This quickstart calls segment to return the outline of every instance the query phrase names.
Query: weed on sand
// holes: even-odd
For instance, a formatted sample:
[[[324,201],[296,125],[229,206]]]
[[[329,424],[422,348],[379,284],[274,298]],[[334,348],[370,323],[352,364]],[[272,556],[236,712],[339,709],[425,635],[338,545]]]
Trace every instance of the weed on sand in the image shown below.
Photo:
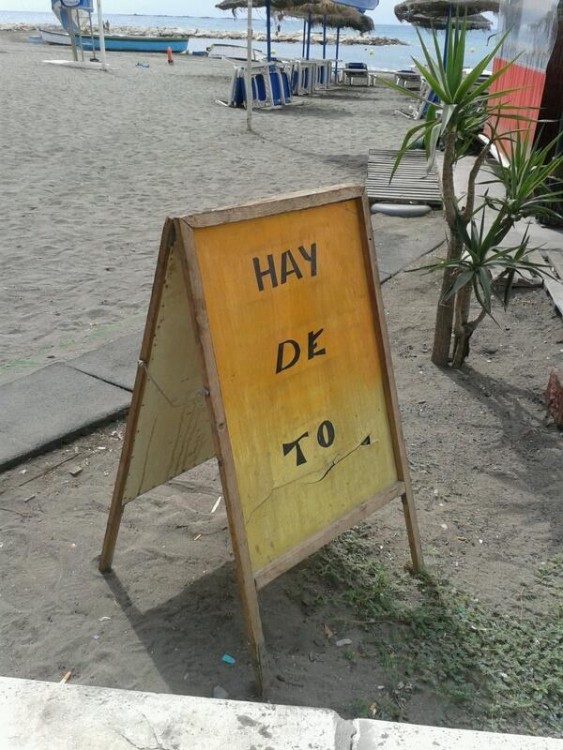
[[[352,710],[357,714],[391,720],[408,720],[410,704],[417,692],[432,693],[440,704],[451,706],[458,720],[472,728],[561,736],[563,731],[563,557],[555,558],[539,566],[535,579],[536,594],[547,595],[550,611],[539,614],[522,607],[500,611],[453,586],[450,582],[427,573],[418,576],[386,569],[374,557],[364,529],[360,527],[340,536],[300,569],[300,581],[309,601],[320,605],[330,602],[330,609],[348,612],[352,621],[365,632],[361,649],[346,656],[350,660],[368,658],[375,660],[393,689],[373,697],[373,685],[369,695],[355,698]]]

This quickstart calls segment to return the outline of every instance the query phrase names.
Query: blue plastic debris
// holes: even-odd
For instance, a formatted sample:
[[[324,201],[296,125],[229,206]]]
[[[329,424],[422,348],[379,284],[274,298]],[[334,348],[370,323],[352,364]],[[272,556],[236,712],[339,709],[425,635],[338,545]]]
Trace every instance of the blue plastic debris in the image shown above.
[[[222,661],[227,664],[232,665],[236,664],[236,659],[230,655],[226,653],[222,655]]]

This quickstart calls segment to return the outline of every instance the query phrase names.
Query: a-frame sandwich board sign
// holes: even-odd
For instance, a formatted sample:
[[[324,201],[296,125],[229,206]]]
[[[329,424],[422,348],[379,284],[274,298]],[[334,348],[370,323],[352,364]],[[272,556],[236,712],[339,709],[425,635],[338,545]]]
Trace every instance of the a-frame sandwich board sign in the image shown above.
[[[109,570],[125,503],[215,455],[218,459],[246,628],[259,689],[263,693],[265,650],[256,591],[392,499],[401,497],[414,570],[423,566],[415,509],[398,409],[368,205],[361,187],[340,186],[170,219],[165,224],[130,412],[99,568]]]

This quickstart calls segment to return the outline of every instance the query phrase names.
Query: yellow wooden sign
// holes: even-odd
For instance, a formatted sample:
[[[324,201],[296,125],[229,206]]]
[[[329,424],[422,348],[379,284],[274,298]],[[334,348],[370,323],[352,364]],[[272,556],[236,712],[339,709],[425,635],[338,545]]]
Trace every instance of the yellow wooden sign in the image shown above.
[[[422,560],[390,362],[367,204],[357,187],[341,187],[171,220],[165,228],[129,422],[100,568],[107,571],[111,562],[124,503],[213,455],[218,454],[245,614],[259,682],[265,654],[255,591],[383,504],[401,496],[414,566],[420,569]]]
[[[353,199],[294,212],[194,230],[193,237],[233,457],[253,572],[259,572],[368,498],[398,480],[382,378],[381,358],[373,324],[374,317],[363,254],[358,201]]]

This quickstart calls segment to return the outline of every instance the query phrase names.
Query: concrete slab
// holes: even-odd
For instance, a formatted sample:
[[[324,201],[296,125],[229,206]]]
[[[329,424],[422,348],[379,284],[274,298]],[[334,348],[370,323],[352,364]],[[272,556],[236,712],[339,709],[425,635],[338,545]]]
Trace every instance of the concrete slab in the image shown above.
[[[563,238],[562,236],[560,247],[556,248],[551,248],[546,251],[542,251],[542,255],[546,258],[548,258],[553,268],[559,277],[559,278],[563,279]]]
[[[53,364],[28,376],[0,386],[0,470],[4,470],[21,462],[32,455],[36,455],[124,413],[128,408],[131,398],[130,392],[87,375],[63,364]]]
[[[446,229],[443,215],[441,211],[433,211],[422,217],[406,218],[376,214],[372,215],[372,225],[376,250],[380,280],[382,283],[438,247],[444,242]]]
[[[563,750],[563,740],[519,735],[484,732],[378,721],[358,719],[353,722],[356,729],[351,750],[407,750],[411,748],[418,750]]]
[[[137,332],[120,338],[84,355],[67,362],[67,366],[74,368],[93,377],[128,390],[133,390],[142,338],[142,331]]]
[[[125,750],[188,748],[192,750],[301,750],[349,750],[353,729],[351,722],[344,721],[331,710],[285,706],[88,687],[5,678],[0,678],[0,747],[12,750]]]
[[[12,750],[88,750],[172,750],[180,747],[195,750],[375,750],[497,750],[563,750],[563,740],[442,728],[359,719],[352,722],[344,720],[331,710],[132,691],[43,682],[1,677],[0,682],[0,747]]]

